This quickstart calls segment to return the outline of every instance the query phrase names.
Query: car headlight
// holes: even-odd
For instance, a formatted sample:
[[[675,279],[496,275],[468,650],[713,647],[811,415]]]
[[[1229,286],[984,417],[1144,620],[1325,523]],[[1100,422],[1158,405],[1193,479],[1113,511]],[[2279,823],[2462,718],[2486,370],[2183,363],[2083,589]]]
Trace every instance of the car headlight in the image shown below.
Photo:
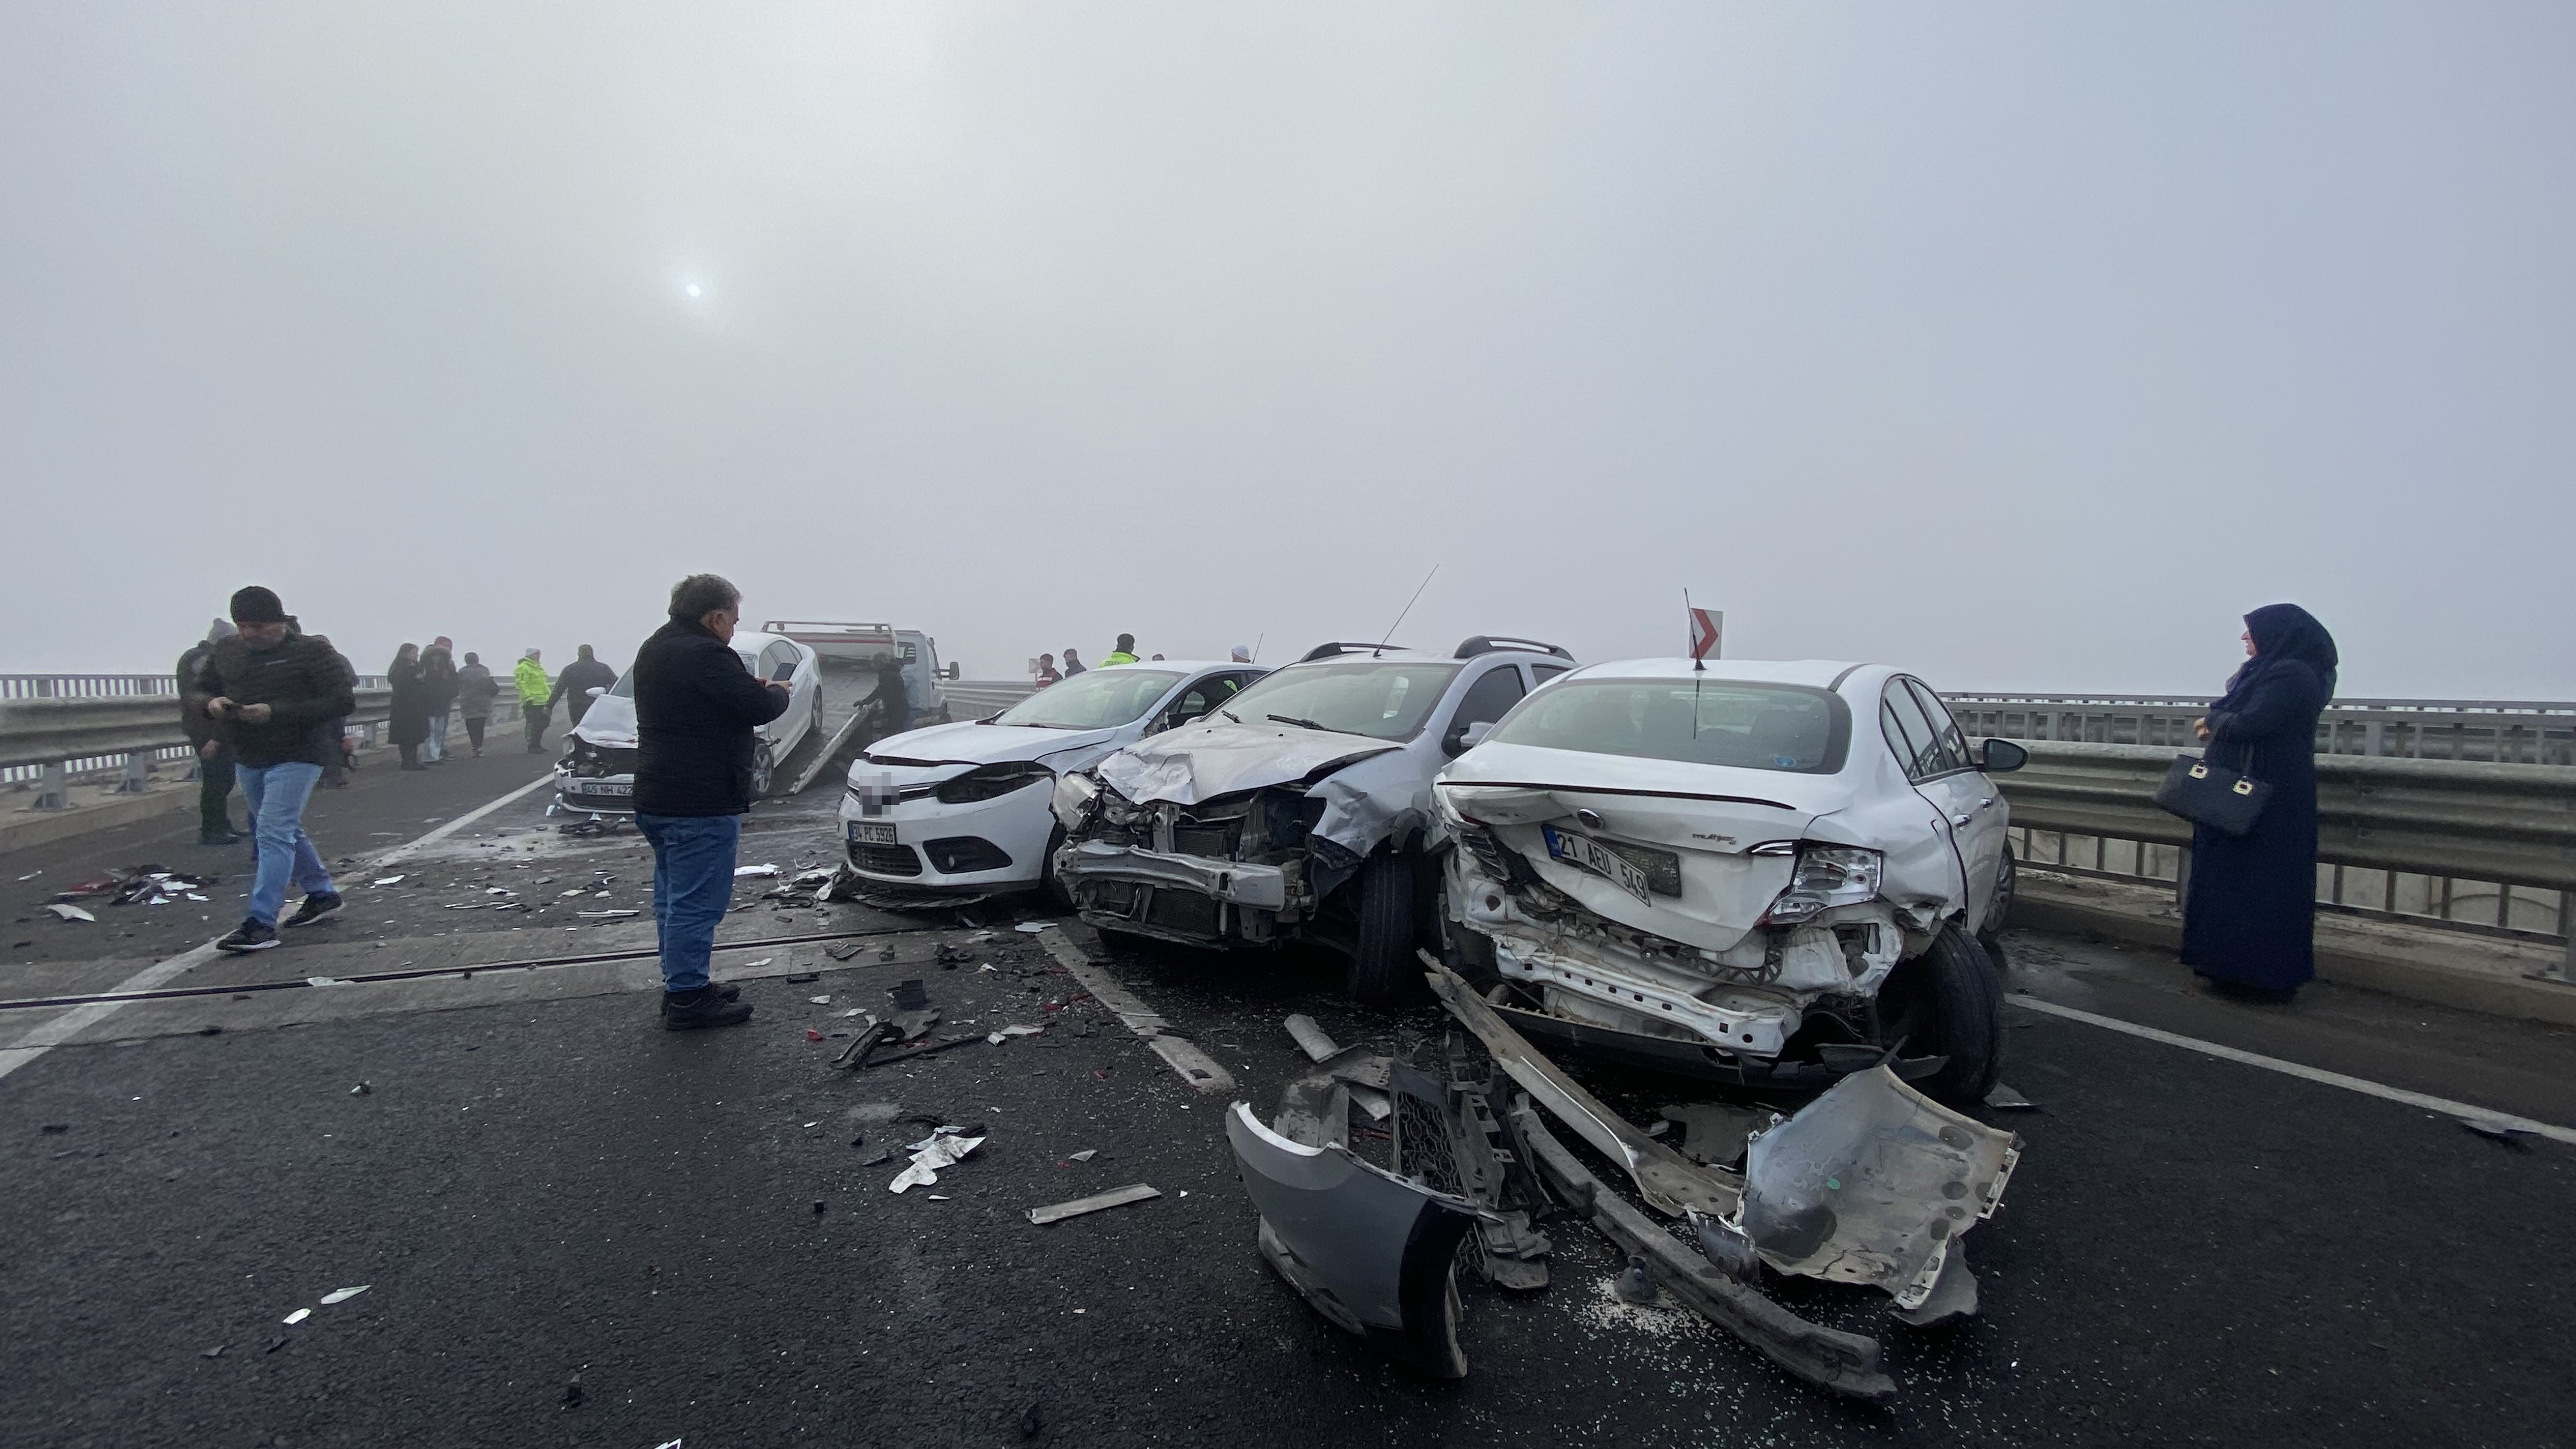
[[[1051,777],[1051,772],[1044,766],[1026,761],[982,766],[938,784],[932,792],[941,802],[954,805],[979,802],[1000,797]]]
[[[1866,903],[1879,895],[1884,858],[1879,851],[1799,841],[1792,880],[1766,911],[1765,925],[1789,925],[1805,921],[1831,908]],[[1755,853],[1772,853],[1757,847]]]
[[[1100,793],[1100,787],[1092,777],[1081,773],[1069,772],[1057,778],[1051,804],[1057,818],[1070,833],[1081,827],[1090,808]]]

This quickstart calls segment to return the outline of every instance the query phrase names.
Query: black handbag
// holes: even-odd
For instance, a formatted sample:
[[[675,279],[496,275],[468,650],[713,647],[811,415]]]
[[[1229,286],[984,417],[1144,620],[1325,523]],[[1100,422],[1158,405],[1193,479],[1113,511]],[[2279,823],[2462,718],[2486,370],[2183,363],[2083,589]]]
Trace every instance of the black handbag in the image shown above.
[[[2232,836],[2242,836],[2252,831],[2272,793],[2271,785],[2188,754],[2177,756],[2152,798],[2161,809]]]

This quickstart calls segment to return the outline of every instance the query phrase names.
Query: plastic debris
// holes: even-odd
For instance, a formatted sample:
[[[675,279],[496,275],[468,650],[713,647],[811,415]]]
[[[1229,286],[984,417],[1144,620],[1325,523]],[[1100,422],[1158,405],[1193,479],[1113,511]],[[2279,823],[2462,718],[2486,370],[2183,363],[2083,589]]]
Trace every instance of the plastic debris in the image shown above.
[[[989,1034],[986,1039],[989,1044],[1000,1045],[1010,1038],[1039,1034],[1046,1029],[1042,1026],[1012,1025]]]
[[[1998,1110],[2038,1110],[2038,1105],[2007,1084],[1998,1081],[1985,1096],[1983,1105]]]
[[[809,1002],[816,1005],[827,1006],[831,1003],[832,997],[828,994],[808,997]]]
[[[1025,934],[1037,934],[1051,928],[1053,923],[1047,922],[1023,922],[1014,927],[1017,932]]]
[[[1098,1149],[1085,1149],[1069,1154],[1068,1161],[1080,1163],[1086,1163],[1091,1160],[1097,1155]]]
[[[805,1031],[805,1038],[810,1042],[820,1042],[825,1040],[823,1033],[817,1030],[808,1027]]]
[[[583,911],[576,914],[582,919],[616,919],[634,917],[640,914],[640,910],[631,908],[621,908],[595,911]]]
[[[228,1345],[219,1344],[211,1348],[201,1351],[201,1357],[211,1359],[219,1357]]]
[[[761,878],[774,877],[779,874],[778,867],[774,864],[760,864],[737,867],[733,873],[736,878],[746,878],[757,877]]]
[[[836,961],[847,961],[866,948],[863,942],[846,942],[837,945],[827,946],[824,953]]]
[[[399,874],[375,879],[370,883],[376,887],[389,887],[399,885],[408,877]]]
[[[369,1290],[371,1283],[339,1288],[323,1296],[319,1301],[324,1307],[349,1300]]]
[[[1082,1198],[1028,1210],[1027,1217],[1033,1224],[1042,1225],[1081,1215],[1156,1198],[1162,1194],[1149,1185],[1139,1183],[1114,1189]]]
[[[78,906],[61,903],[50,903],[45,908],[62,921],[95,923],[96,917],[89,911]]]
[[[960,1130],[943,1126],[927,1138],[910,1146],[910,1165],[890,1183],[889,1191],[900,1194],[912,1187],[936,1184],[938,1170],[953,1166],[975,1150],[986,1138],[979,1136],[954,1135]]]
[[[2459,1124],[2464,1128],[2487,1139],[2518,1147],[2522,1147],[2533,1134],[2529,1129],[2499,1120],[2476,1118],[2459,1118]]]
[[[287,1315],[281,1322],[290,1326],[298,1324],[311,1316],[312,1309],[308,1308],[300,1308]]]
[[[372,1087],[370,1082],[362,1080],[352,1087],[349,1092],[350,1095],[368,1095],[372,1093]]]
[[[325,976],[313,976],[306,978],[306,985],[316,987],[331,987],[352,984],[344,979]]]

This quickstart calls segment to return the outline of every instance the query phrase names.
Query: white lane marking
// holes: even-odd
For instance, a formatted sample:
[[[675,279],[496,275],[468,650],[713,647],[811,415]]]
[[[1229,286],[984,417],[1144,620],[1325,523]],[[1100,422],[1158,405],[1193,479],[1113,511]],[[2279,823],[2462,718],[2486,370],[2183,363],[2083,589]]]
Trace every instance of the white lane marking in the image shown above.
[[[37,1059],[48,1051],[71,1040],[128,1004],[123,1001],[106,1001],[75,1007],[30,1029],[7,1049],[0,1049],[0,1079]],[[353,881],[438,841],[551,783],[551,771],[535,780],[416,839],[363,859],[347,873]],[[118,995],[150,991],[218,955],[211,941],[141,970],[111,989]]]
[[[2006,995],[2009,1004],[2240,1063],[2406,1105],[2487,1124],[2523,1130],[2559,1142],[2576,1145],[2576,1128],[2564,1127],[2246,1051],[2017,994]]]
[[[1059,928],[1051,927],[1037,937],[1094,999],[1114,1013],[1190,1086],[1206,1095],[1231,1094],[1235,1087],[1234,1079],[1220,1064],[1185,1039],[1169,1033],[1168,1023],[1079,949]]]

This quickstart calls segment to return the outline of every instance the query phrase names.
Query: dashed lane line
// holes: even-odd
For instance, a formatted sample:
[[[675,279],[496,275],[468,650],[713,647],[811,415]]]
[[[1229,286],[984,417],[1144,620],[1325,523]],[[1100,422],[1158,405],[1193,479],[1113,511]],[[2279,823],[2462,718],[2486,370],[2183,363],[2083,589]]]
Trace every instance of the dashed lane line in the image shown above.
[[[12,1045],[0,1051],[0,1079],[31,1063],[55,1047],[67,1043],[129,1004],[119,999],[75,1007],[28,1030]],[[439,841],[552,783],[550,772],[415,839],[361,860],[349,873],[352,877],[369,874]],[[150,991],[217,956],[213,943],[209,942],[140,970],[116,986],[111,994],[121,996]]]
[[[1236,1089],[1234,1079],[1221,1065],[1183,1037],[1172,1034],[1168,1023],[1085,953],[1057,926],[1039,933],[1039,940],[1096,1001],[1111,1011],[1194,1089],[1208,1095],[1229,1095]]]
[[[2007,994],[2006,1001],[2012,1005],[2322,1084],[2483,1124],[2522,1131],[2576,1146],[2576,1128],[2564,1127],[2304,1065],[2073,1008],[2021,994]]]

